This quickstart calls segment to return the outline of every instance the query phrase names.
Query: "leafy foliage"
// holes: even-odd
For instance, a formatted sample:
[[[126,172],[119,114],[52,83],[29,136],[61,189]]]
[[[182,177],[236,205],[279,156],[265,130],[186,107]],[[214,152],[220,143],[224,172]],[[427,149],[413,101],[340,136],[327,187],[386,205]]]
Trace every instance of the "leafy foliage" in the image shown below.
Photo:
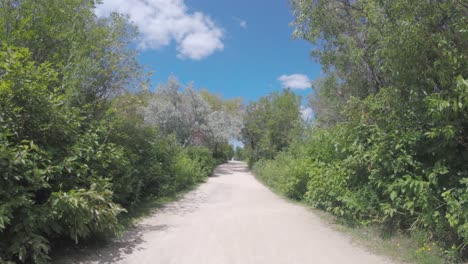
[[[205,146],[209,148],[214,152],[218,151],[218,146],[239,135],[241,127],[241,122],[239,114],[241,106],[239,101],[224,102],[219,98],[212,96],[206,91],[197,91],[190,85],[183,90],[180,89],[181,85],[174,77],[170,77],[167,84],[160,85],[152,96],[144,110],[145,112],[145,121],[149,124],[153,124],[158,126],[162,134],[168,136],[174,134],[178,142],[183,145],[194,145]]]
[[[49,253],[57,246],[56,241],[68,239],[78,243],[97,234],[118,234],[123,230],[118,217],[147,196],[163,197],[175,193],[202,181],[212,174],[214,167],[231,155],[231,149],[226,140],[227,135],[221,133],[229,128],[224,127],[216,140],[220,147],[213,149],[178,142],[176,137],[164,133],[164,127],[146,122],[144,109],[151,104],[152,95],[145,90],[144,75],[135,58],[136,52],[130,46],[135,30],[122,16],[115,14],[108,18],[98,19],[94,14],[94,1],[69,0],[63,1],[17,1],[1,0],[0,5],[0,125],[0,263],[49,263]],[[201,95],[193,90],[187,92],[196,104]],[[208,119],[205,112],[195,118]]]
[[[296,96],[291,90],[285,90],[281,93],[274,93],[266,97],[261,98],[258,102],[254,102],[248,105],[244,115],[244,125],[242,131],[242,135],[249,163],[251,165],[261,158],[272,158],[280,151],[285,149],[296,140],[300,137],[303,123],[301,118],[300,109],[300,97]]]
[[[330,212],[354,224],[366,225],[375,224],[382,226],[386,231],[407,230],[422,230],[428,239],[437,240],[452,258],[455,251],[461,256],[467,257],[467,203],[468,151],[467,42],[466,4],[456,0],[436,1],[393,1],[291,0],[295,16],[296,35],[315,44],[317,48],[312,53],[323,66],[324,76],[314,83],[315,93],[309,99],[316,117],[314,126],[305,132],[307,136],[277,155],[260,155],[261,160],[253,167],[261,179],[290,197],[303,200],[313,206]],[[261,124],[262,116],[254,119]],[[260,128],[266,134],[267,128]]]

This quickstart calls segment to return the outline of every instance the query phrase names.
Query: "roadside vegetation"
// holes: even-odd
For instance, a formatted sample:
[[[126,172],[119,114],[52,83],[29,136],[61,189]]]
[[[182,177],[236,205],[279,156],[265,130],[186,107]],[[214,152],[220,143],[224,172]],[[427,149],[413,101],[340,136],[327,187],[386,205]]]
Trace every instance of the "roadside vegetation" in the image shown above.
[[[286,108],[279,102],[293,96],[287,91],[280,95],[274,94],[248,106],[244,123],[243,135],[249,162],[258,176],[267,184],[290,198],[302,201],[313,207],[329,212],[348,225],[378,229],[383,237],[406,235],[418,237],[420,249],[415,251],[413,261],[423,260],[429,251],[436,251],[433,259],[419,261],[426,264],[441,257],[447,262],[457,262],[468,257],[468,49],[468,7],[461,1],[454,0],[438,1],[337,1],[321,0],[317,1],[291,0],[295,18],[296,36],[309,41],[318,47],[311,53],[323,66],[323,76],[313,83],[314,94],[308,98],[316,116],[312,123],[301,126],[297,105],[288,102]]]
[[[145,208],[194,186],[211,175],[215,166],[232,158],[247,161],[261,180],[284,195],[330,213],[339,221],[358,230],[371,230],[385,238],[389,247],[404,247],[409,260],[422,263],[459,262],[468,258],[468,8],[462,0],[420,1],[398,0],[290,0],[294,15],[295,36],[315,44],[312,55],[323,67],[321,77],[313,83],[314,93],[307,98],[315,116],[312,121],[304,121],[301,116],[302,99],[289,89],[273,93],[243,107],[241,100],[226,100],[205,90],[181,84],[173,77],[151,90],[147,72],[136,60],[138,54],[133,44],[138,32],[125,16],[117,14],[99,18],[94,13],[96,1],[73,0],[23,1],[0,0],[0,263],[49,263],[51,252],[59,241],[68,240],[77,243],[98,235],[110,236],[119,234],[130,221],[126,214],[138,216],[145,213]],[[245,147],[233,149],[229,141],[240,134]]]
[[[114,14],[107,18],[97,18],[94,13],[94,1],[68,0],[36,1],[18,1],[0,0],[0,263],[47,263],[57,241],[70,240],[77,244],[98,234],[119,234],[123,229],[122,220],[127,211],[135,212],[142,201],[171,196],[204,180],[211,175],[214,167],[232,157],[234,151],[227,141],[240,129],[241,122],[237,116],[240,100],[226,101],[215,95],[189,87],[182,88],[174,77],[153,92],[149,91],[145,72],[136,60],[137,51],[131,47],[137,31],[122,15]]]

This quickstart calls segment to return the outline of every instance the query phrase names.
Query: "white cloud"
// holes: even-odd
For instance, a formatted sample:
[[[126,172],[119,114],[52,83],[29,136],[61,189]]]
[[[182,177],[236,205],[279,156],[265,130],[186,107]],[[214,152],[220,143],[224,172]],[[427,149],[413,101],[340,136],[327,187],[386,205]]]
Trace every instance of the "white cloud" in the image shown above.
[[[239,26],[245,29],[247,28],[247,21],[243,20],[241,20],[239,25],[241,25]]]
[[[189,58],[195,60],[200,60],[216,52],[224,50],[223,37],[223,30],[219,27],[206,15],[200,12],[190,13],[186,5],[183,0],[104,0],[102,4],[97,6],[96,10],[96,14],[101,17],[107,16],[113,12],[127,14],[132,22],[137,26],[140,33],[141,33],[139,47],[146,49],[157,49],[169,45],[174,41],[176,44],[179,58]]]
[[[300,111],[301,115],[303,120],[307,122],[308,121],[310,121],[313,117],[313,112],[312,108],[303,106],[301,106]]]
[[[311,82],[309,78],[305,75],[301,74],[293,74],[291,75],[283,75],[278,78],[279,82],[280,81],[283,88],[298,89],[303,90],[311,87]]]

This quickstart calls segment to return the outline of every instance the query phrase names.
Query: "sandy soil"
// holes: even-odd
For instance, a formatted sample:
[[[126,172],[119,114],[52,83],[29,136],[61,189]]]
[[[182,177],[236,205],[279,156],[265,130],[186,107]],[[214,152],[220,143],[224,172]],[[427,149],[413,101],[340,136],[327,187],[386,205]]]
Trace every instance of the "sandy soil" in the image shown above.
[[[257,181],[247,169],[245,163],[231,162],[219,167],[208,181],[195,190],[187,194],[180,200],[155,211],[153,215],[143,220],[139,224],[127,231],[123,238],[114,242],[102,249],[83,252],[78,256],[69,256],[55,261],[55,263],[126,263],[143,264],[148,263],[177,264],[275,264],[312,263],[316,264],[335,263],[392,263],[384,258],[372,254],[352,243],[350,238],[339,233],[323,222],[311,210],[289,202],[279,197]]]

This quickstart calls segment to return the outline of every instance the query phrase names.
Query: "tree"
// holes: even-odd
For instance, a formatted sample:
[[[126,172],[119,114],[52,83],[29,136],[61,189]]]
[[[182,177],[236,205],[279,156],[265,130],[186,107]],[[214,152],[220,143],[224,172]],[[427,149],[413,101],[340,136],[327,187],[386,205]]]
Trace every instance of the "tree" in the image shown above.
[[[314,85],[315,92],[310,101],[317,117],[317,123],[304,142],[308,158],[307,181],[286,180],[284,184],[301,182],[297,190],[307,189],[303,197],[314,206],[322,208],[357,223],[379,222],[389,229],[396,228],[403,230],[420,228],[426,232],[428,239],[439,239],[446,246],[458,245],[457,250],[466,256],[468,243],[467,214],[466,200],[468,143],[467,99],[466,80],[468,76],[467,7],[463,1],[453,0],[434,1],[326,0],[291,0],[295,17],[296,35],[313,43],[317,47],[312,54],[323,66],[324,77]],[[276,161],[294,165],[302,152],[293,149]]]
[[[238,145],[235,149],[234,155],[234,159],[238,161],[244,161],[245,159],[245,157],[244,148],[243,148],[239,146]]]
[[[311,54],[321,63],[325,74],[324,79],[316,93],[315,104],[321,104],[324,111],[316,111],[320,119],[321,112],[326,116],[332,112],[339,113],[351,97],[363,98],[377,93],[384,87],[399,87],[403,98],[407,98],[410,93],[414,92],[422,96],[426,93],[440,92],[452,89],[456,86],[456,78],[464,73],[468,67],[466,56],[467,49],[465,20],[467,13],[466,7],[458,0],[430,1],[379,1],[321,0],[317,1],[291,0],[292,6],[296,18],[294,23],[296,27],[295,36],[308,40],[318,46]],[[343,119],[333,114],[337,120]],[[334,102],[328,106],[328,101]]]
[[[164,109],[176,113],[160,113],[170,124],[147,122],[144,109],[152,109],[152,95],[145,88],[142,71],[135,58],[136,51],[131,46],[136,29],[127,22],[124,16],[113,14],[107,18],[98,18],[94,15],[95,1],[81,0],[22,1],[0,0],[0,263],[48,263],[50,251],[66,238],[78,243],[97,234],[116,235],[123,229],[118,215],[137,205],[145,196],[160,197],[170,195],[203,180],[210,175],[217,164],[216,156],[223,157],[222,161],[231,156],[231,150],[225,139],[215,153],[201,146],[184,146],[168,133],[171,124],[183,128],[180,138],[186,135],[189,142],[193,142],[194,131],[207,131],[208,116],[212,111],[199,93],[190,87],[179,93],[177,85],[168,85],[161,93],[168,104]],[[221,139],[226,133],[216,127],[218,115],[213,115],[213,134],[225,133],[216,138]]]
[[[122,15],[114,14],[107,18],[97,18],[94,12],[96,1],[79,0],[23,1],[1,0],[0,17],[0,39],[6,45],[28,48],[32,55],[32,59],[38,63],[47,62],[59,73],[58,80],[62,86],[62,92],[70,98],[67,102],[74,106],[87,106],[81,108],[85,115],[91,114],[102,117],[111,98],[128,89],[139,89],[142,85],[144,78],[141,68],[136,60],[136,50],[128,48],[136,35],[136,30]]]
[[[166,136],[174,133],[179,143],[183,145],[202,145],[208,147],[215,152],[220,145],[239,135],[242,124],[239,115],[240,104],[237,100],[229,101],[224,101],[219,97],[212,95],[205,90],[200,92],[196,90],[190,85],[181,90],[179,82],[172,76],[166,84],[160,85],[151,98],[147,107],[144,108],[145,118],[146,122],[156,125],[162,134]],[[237,104],[237,109],[233,106]]]
[[[258,102],[254,102],[248,105],[244,117],[244,123],[242,131],[243,142],[247,149],[250,161],[253,162],[261,158],[273,158],[278,152],[287,148],[292,142],[300,137],[303,124],[300,111],[300,97],[296,96],[291,90],[285,90],[280,93],[274,93],[266,97],[260,98]]]

